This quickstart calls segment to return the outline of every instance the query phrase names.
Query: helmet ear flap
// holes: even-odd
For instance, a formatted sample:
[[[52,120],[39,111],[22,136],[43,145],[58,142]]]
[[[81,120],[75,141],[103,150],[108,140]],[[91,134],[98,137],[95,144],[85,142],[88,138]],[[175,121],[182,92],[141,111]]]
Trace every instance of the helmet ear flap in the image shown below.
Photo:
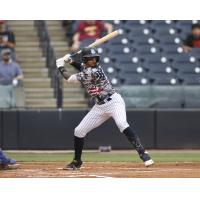
[[[96,56],[96,62],[99,63],[100,61],[100,56]]]

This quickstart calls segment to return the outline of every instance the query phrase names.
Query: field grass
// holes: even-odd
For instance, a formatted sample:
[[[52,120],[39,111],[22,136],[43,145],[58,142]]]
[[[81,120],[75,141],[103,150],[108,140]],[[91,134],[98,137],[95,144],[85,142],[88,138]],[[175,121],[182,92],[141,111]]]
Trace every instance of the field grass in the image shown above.
[[[39,153],[35,153],[17,152],[8,152],[7,155],[11,157],[16,159],[17,161],[26,162],[60,162],[64,161],[68,162],[72,160],[74,154],[70,153],[57,153],[59,152],[53,153],[49,153],[43,152]],[[96,162],[104,162],[108,161],[113,162],[140,162],[140,160],[135,152],[131,151],[114,151],[106,153],[96,152],[84,152],[83,154],[83,158],[81,158],[85,161]],[[200,151],[150,151],[150,153],[153,159],[157,162],[200,162]]]

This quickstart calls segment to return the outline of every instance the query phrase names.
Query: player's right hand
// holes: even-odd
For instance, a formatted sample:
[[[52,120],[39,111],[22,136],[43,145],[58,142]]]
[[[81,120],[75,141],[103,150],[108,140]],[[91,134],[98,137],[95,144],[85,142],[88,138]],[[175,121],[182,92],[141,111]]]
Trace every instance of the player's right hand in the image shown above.
[[[72,61],[71,54],[66,54],[63,58],[66,63],[71,63]]]
[[[62,58],[60,58],[56,60],[56,64],[57,68],[64,67],[65,63],[64,59]]]

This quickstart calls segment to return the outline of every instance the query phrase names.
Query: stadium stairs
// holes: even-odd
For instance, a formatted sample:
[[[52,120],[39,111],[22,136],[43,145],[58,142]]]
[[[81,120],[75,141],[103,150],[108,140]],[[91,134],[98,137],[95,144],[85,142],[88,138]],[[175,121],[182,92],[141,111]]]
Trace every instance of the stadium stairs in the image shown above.
[[[18,21],[8,21],[9,28],[14,32],[16,40],[16,58],[17,62],[21,65],[24,75],[24,81],[23,81],[25,96],[25,108],[56,108],[56,100],[54,97],[53,89],[51,86],[51,80],[48,76],[48,69],[46,68],[45,59],[42,54],[42,50],[40,47],[39,39],[37,33],[37,31],[34,25],[34,21]]]
[[[62,21],[50,20],[46,22],[49,36],[51,43],[51,45],[54,49],[54,53],[55,51],[56,58],[62,57],[63,56],[69,52],[69,48],[65,34],[65,30],[62,26]],[[63,108],[84,108],[88,107],[87,102],[87,101],[84,95],[84,91],[79,84],[66,84],[64,80],[63,83]],[[72,67],[72,66],[68,65],[67,68],[70,74],[73,74],[78,72]]]

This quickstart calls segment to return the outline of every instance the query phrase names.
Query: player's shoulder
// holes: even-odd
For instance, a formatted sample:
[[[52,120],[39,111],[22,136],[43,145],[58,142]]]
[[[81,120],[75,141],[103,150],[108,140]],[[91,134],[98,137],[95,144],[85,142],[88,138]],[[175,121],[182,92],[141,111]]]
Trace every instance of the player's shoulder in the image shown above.
[[[98,67],[93,67],[92,66],[91,71],[94,73],[98,72],[99,68],[98,70]]]

